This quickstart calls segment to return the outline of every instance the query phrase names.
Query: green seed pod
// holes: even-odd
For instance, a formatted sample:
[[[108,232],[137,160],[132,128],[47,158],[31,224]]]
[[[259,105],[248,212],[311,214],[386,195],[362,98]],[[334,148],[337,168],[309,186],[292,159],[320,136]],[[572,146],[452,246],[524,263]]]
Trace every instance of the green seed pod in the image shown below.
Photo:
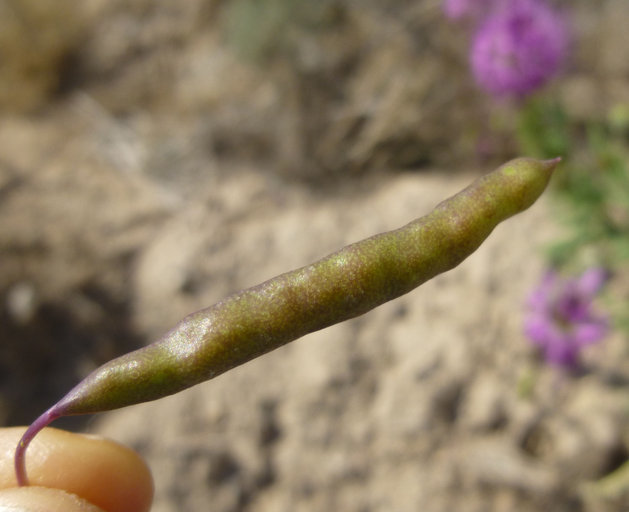
[[[477,249],[497,224],[532,205],[544,190],[559,159],[544,161],[521,158],[510,161],[440,204],[430,213],[399,229],[379,234],[348,246],[314,263],[278,276],[251,288],[235,293],[217,304],[187,316],[174,328],[153,344],[117,358],[95,370],[28,428],[16,451],[15,463],[19,484],[27,484],[24,457],[27,445],[39,430],[59,416],[101,412],[167,396],[209,379],[309,333],[357,316],[410,291],[431,278],[456,266]]]

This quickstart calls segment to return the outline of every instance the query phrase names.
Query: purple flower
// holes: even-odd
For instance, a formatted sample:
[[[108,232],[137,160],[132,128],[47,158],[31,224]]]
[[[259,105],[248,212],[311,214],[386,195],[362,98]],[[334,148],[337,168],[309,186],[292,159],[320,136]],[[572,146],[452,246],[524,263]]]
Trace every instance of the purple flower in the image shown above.
[[[558,71],[567,53],[568,41],[568,33],[566,23],[562,16],[541,0],[511,0],[501,2],[485,19],[478,28],[471,46],[470,60],[476,80],[480,86],[496,96],[523,96],[540,87]]]
[[[563,279],[554,271],[548,272],[537,289],[532,293],[528,300],[529,311],[524,323],[524,332],[534,345],[541,349],[548,363],[565,368],[577,368],[579,355],[583,347],[600,341],[608,331],[608,320],[594,311],[592,305],[593,300],[607,279],[607,273],[601,268],[593,268],[586,271],[577,279]]]

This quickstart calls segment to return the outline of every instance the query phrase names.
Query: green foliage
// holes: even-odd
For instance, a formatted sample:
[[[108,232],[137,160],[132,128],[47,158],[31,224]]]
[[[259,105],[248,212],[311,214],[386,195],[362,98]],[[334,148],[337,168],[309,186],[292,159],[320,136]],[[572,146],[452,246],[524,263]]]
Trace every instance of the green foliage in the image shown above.
[[[558,104],[541,99],[532,100],[521,112],[518,127],[519,142],[527,153],[540,156],[560,154],[564,156],[564,163],[556,174],[553,188],[554,196],[557,200],[556,211],[560,221],[567,229],[567,235],[548,247],[548,258],[552,266],[576,269],[600,264],[621,280],[626,279],[629,272],[629,108],[625,105],[619,105],[611,109],[606,118],[594,121],[580,122],[570,119]],[[629,315],[626,309],[626,298],[610,291],[606,298],[606,309],[612,314],[616,326],[629,334]]]
[[[559,212],[561,219],[569,229],[569,236],[551,246],[549,256],[555,266],[565,266],[577,260],[587,264],[597,263],[612,268],[626,265],[629,260],[629,168],[628,164],[629,116],[623,115],[624,109],[614,109],[607,119],[586,124],[574,122],[563,111],[559,105],[541,100],[534,100],[521,112],[518,132],[520,143],[526,152],[543,157],[560,154],[564,156],[564,166],[558,173],[554,189],[560,205]]]
[[[521,110],[517,130],[519,144],[524,153],[549,158],[559,155],[565,156],[569,155],[570,140],[567,132],[568,118],[558,104],[541,100],[531,99],[525,108]]]

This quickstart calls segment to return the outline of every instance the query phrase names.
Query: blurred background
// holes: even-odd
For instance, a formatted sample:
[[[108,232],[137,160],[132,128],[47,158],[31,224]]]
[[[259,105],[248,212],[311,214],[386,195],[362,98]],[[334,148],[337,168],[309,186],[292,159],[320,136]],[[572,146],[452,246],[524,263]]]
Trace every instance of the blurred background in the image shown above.
[[[167,399],[97,416],[59,421],[55,426],[105,435],[136,448],[147,459],[156,479],[155,511],[417,511],[623,511],[629,501],[629,356],[627,302],[629,295],[629,58],[629,4],[624,0],[577,0],[548,3],[562,25],[564,45],[551,76],[518,94],[488,88],[472,59],[492,15],[454,10],[467,2],[432,0],[187,0],[54,0],[0,0],[0,426],[27,424],[101,363],[152,341],[188,313],[214,303],[230,293],[309,262],[360,238],[403,225],[505,160],[521,155],[565,158],[551,190],[532,209],[500,226],[481,249],[455,270],[365,316],[309,336],[205,384]],[[556,362],[526,328],[527,300],[549,268],[571,283],[590,268],[605,268],[606,288],[578,295],[607,328],[571,361]],[[542,24],[541,33],[559,34],[560,28]],[[546,302],[569,293],[558,286]]]

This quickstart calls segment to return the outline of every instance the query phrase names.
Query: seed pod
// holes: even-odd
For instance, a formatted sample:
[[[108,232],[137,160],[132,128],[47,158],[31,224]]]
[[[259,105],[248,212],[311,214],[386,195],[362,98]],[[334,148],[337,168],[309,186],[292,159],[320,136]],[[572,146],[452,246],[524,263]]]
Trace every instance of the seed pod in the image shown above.
[[[208,308],[189,315],[155,343],[110,361],[94,371],[30,426],[19,443],[15,457],[16,474],[20,485],[26,484],[25,453],[28,444],[39,430],[60,416],[101,412],[164,397],[209,379],[309,333],[362,314],[383,303],[407,293],[429,279],[456,266],[478,248],[498,223],[529,207],[544,190],[559,159],[543,161],[521,158],[510,161],[437,206],[431,213],[396,230],[382,233],[346,247],[314,263],[278,276],[256,286],[236,293]]]

